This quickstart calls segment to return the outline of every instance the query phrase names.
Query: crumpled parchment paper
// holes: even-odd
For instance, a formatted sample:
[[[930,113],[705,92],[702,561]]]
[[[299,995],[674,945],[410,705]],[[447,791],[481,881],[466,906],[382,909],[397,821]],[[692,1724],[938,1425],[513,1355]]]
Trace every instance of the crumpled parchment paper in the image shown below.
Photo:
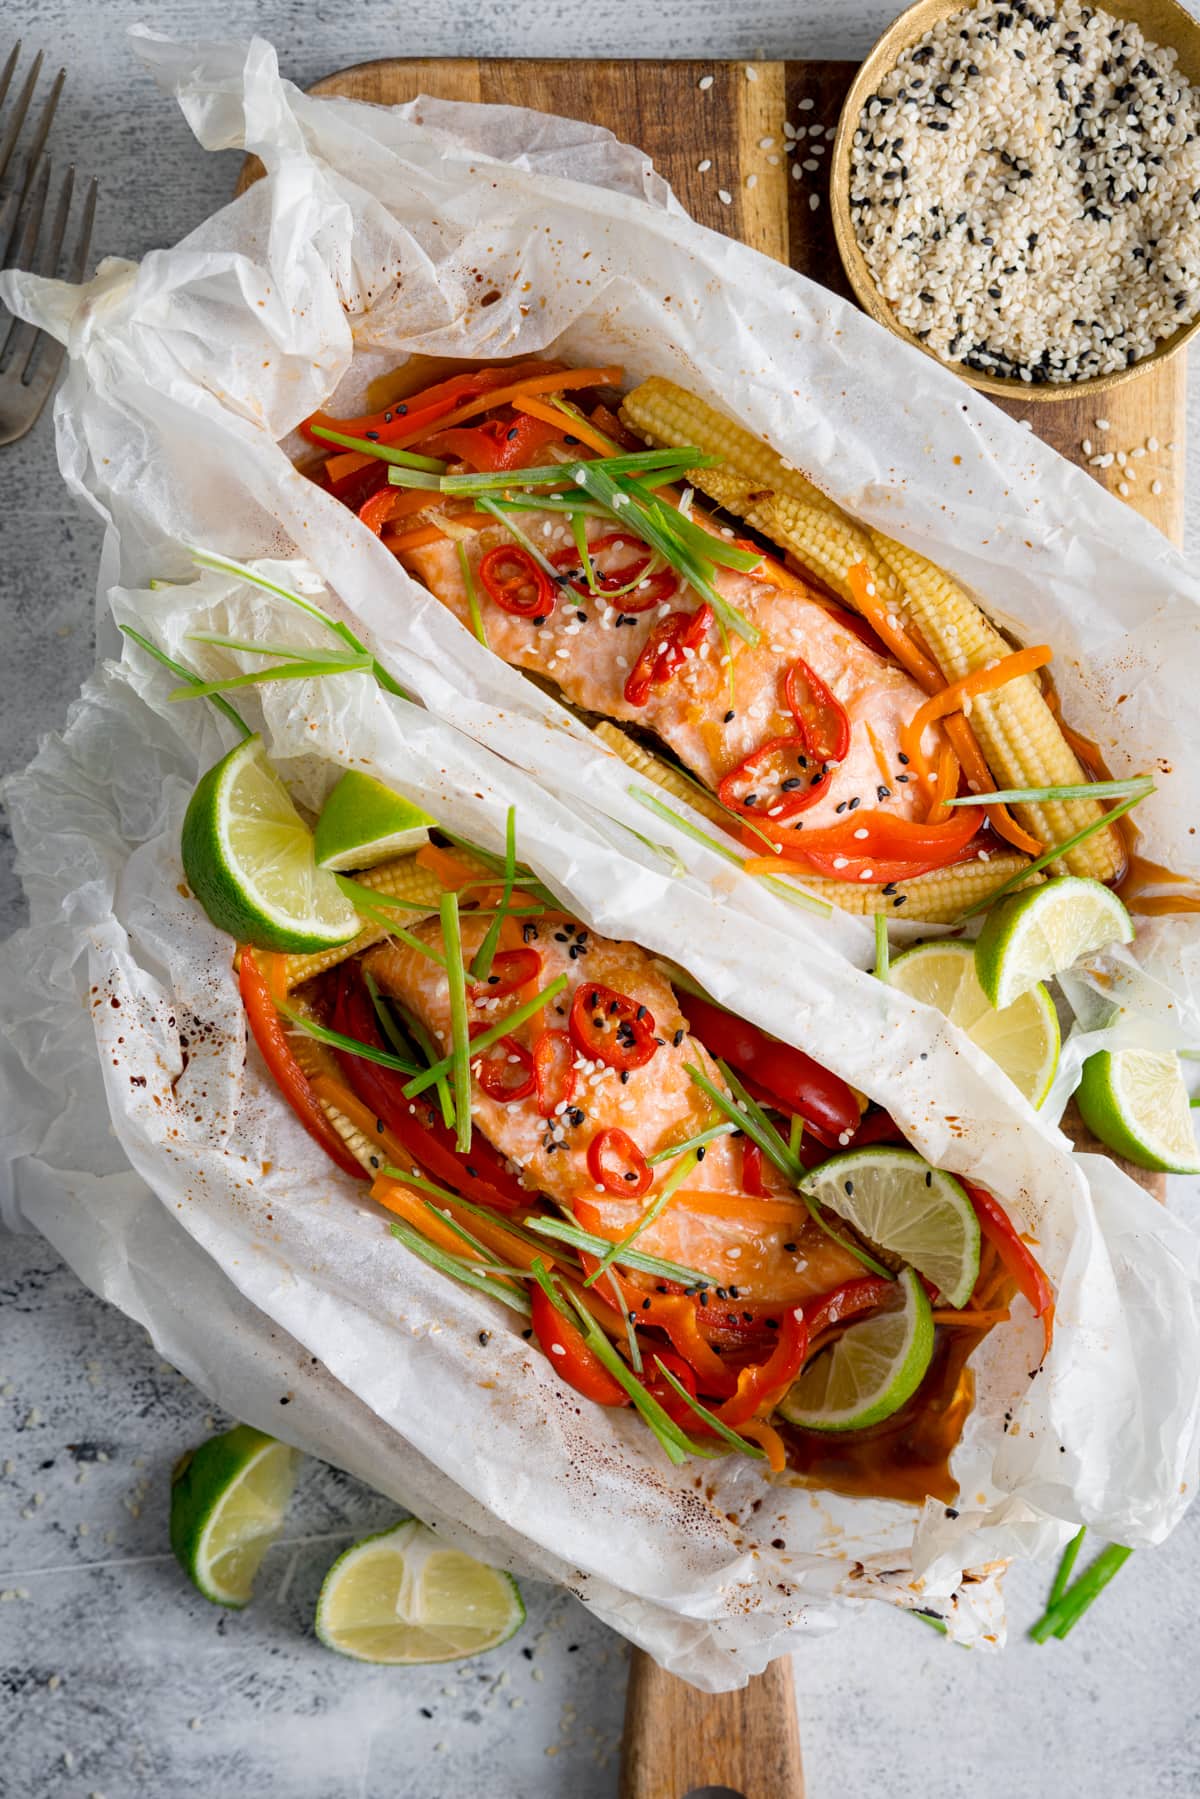
[[[72,357],[56,413],[66,481],[107,519],[100,603],[197,667],[230,666],[186,637],[201,627],[309,643],[318,627],[234,578],[194,574],[185,544],[271,562],[274,577],[352,615],[420,707],[388,698],[361,676],[256,691],[245,706],[300,800],[314,806],[350,759],[414,794],[451,828],[498,847],[507,806],[517,806],[520,854],[595,928],[673,957],[749,1017],[813,1053],[888,1107],[928,1158],[989,1185],[1030,1232],[1059,1293],[1055,1348],[1037,1374],[1040,1334],[1022,1303],[976,1355],[979,1399],[957,1457],[959,1515],[806,1492],[732,1459],[674,1470],[628,1416],[581,1408],[500,1311],[406,1256],[361,1190],[318,1161],[247,1048],[225,940],[182,888],[177,832],[192,782],[231,740],[204,708],[167,702],[171,680],[136,651],[97,670],[66,728],[6,790],[34,921],[5,951],[0,1068],[8,1215],[42,1229],[90,1283],[145,1322],[166,1354],[228,1409],[354,1470],[478,1553],[559,1580],[667,1665],[711,1689],[734,1685],[859,1596],[936,1607],[962,1640],[995,1640],[1002,1627],[989,1566],[1009,1555],[1050,1555],[1082,1519],[1126,1543],[1157,1542],[1180,1516],[1196,1476],[1199,1255],[1195,1238],[1104,1158],[1080,1157],[955,1030],[871,978],[863,924],[796,911],[685,839],[654,823],[627,793],[628,776],[541,690],[493,659],[288,461],[289,433],[319,403],[348,411],[370,375],[412,351],[478,357],[545,349],[676,376],[759,429],[845,503],[948,563],[1027,637],[1051,639],[1067,708],[1105,747],[1117,773],[1157,766],[1161,790],[1143,809],[1149,853],[1195,875],[1194,575],[1152,530],[925,359],[909,353],[823,290],[685,219],[639,154],[588,127],[521,112],[419,102],[389,111],[306,98],[281,80],[268,45],[174,46],[143,32],[137,44],[207,147],[252,147],[269,176],[174,249],[104,266],[83,290],[8,275],[0,294],[65,337]],[[1196,1041],[1195,928],[1168,919],[1140,933],[1125,990],[1155,994],[1147,1041]],[[1100,967],[1080,1005],[1093,1029],[1112,972]]]

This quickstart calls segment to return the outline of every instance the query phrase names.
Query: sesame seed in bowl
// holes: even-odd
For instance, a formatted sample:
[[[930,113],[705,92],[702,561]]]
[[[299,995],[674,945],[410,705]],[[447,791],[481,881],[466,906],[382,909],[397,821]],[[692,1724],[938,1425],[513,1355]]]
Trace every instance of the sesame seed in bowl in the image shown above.
[[[881,39],[849,93],[835,149],[833,196],[838,241],[853,287],[867,310],[988,391],[1043,398],[1110,386],[1149,358],[1173,354],[1200,321],[1200,84],[1200,27],[1172,0],[1142,0],[1119,16],[1075,0],[983,0],[971,7],[919,0]]]

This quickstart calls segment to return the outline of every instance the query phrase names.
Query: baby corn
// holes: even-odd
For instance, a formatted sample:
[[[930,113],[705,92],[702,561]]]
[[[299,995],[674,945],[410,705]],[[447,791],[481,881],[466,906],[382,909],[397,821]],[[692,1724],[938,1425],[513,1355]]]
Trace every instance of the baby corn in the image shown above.
[[[952,865],[909,880],[889,884],[890,891],[880,886],[802,876],[805,891],[847,912],[862,916],[883,915],[912,918],[929,923],[951,923],[959,919],[963,911],[989,896],[1029,865],[1029,858],[1016,854],[994,854],[988,862],[980,860]],[[1018,885],[1036,884],[1044,878],[1035,874]]]
[[[849,605],[854,604],[846,573],[865,562],[890,613],[922,640],[948,683],[1006,655],[1010,648],[962,589],[923,557],[878,532],[863,529],[782,458],[747,431],[674,384],[654,377],[626,396],[621,414],[631,428],[656,445],[696,444],[703,452],[721,456],[727,466],[693,471],[688,477],[716,502],[791,551]],[[1086,777],[1033,677],[1024,675],[971,702],[971,722],[998,787],[1079,785]],[[1049,846],[1062,842],[1103,815],[1098,801],[1080,800],[1013,806],[1022,826]],[[1057,870],[1112,881],[1123,863],[1121,844],[1113,828],[1102,828],[1052,866]]]
[[[716,825],[728,831],[732,823],[730,815],[718,802],[694,781],[687,778],[665,760],[630,737],[618,726],[608,721],[603,721],[592,728],[593,735],[625,762],[631,769],[675,798],[687,804]]]
[[[429,913],[436,913],[442,885],[433,874],[417,864],[414,856],[408,855],[390,861],[355,876],[359,884],[370,888],[384,898],[402,899],[426,907]],[[387,934],[382,925],[367,923],[359,935],[344,945],[310,954],[288,956],[286,966],[285,984],[287,992],[351,958],[384,938]],[[407,908],[397,915],[400,922],[410,924],[427,914]]]

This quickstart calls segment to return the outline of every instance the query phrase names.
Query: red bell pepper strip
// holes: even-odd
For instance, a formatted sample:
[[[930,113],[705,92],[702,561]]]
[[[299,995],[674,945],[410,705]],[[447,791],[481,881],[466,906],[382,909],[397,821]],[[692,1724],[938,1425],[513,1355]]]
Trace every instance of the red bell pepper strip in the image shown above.
[[[737,815],[758,821],[767,816],[775,825],[783,825],[821,799],[828,779],[824,768],[812,771],[809,765],[808,735],[770,737],[724,775],[718,785],[717,793],[722,805]]]
[[[555,1029],[542,1032],[533,1045],[533,1064],[538,1110],[543,1117],[553,1117],[560,1103],[569,1103],[574,1094],[576,1085],[575,1051],[567,1031]]]
[[[487,998],[508,998],[537,977],[543,964],[539,951],[527,946],[518,949],[501,951],[494,956],[491,971],[485,980],[468,984],[468,998],[473,1002]]]
[[[878,1144],[905,1144],[907,1140],[902,1130],[887,1111],[879,1110],[871,1113],[864,1114],[847,1147],[855,1148]]]
[[[686,662],[688,649],[697,650],[704,641],[714,617],[713,608],[706,602],[693,613],[675,612],[653,625],[638,658],[625,683],[623,692],[627,704],[644,706],[652,691],[663,686]]]
[[[784,685],[787,704],[794,716],[810,757],[819,763],[840,762],[847,754],[850,744],[850,721],[844,708],[825,683],[804,660],[798,658],[787,671]]]
[[[472,1058],[472,1067],[482,1091],[488,1098],[501,1103],[512,1103],[524,1100],[534,1093],[536,1086],[533,1058],[528,1050],[513,1037],[504,1035],[480,1055]],[[472,1027],[472,1035],[489,1027],[481,1021]]]
[[[619,546],[630,548],[635,552],[632,559],[615,568],[595,571],[599,595],[610,594],[635,582],[651,564],[654,556],[642,540],[629,533],[618,531],[603,535],[588,544],[589,558],[595,559],[600,552]],[[662,569],[649,576],[630,591],[621,593],[614,603],[622,613],[633,615],[646,611],[672,597],[678,589],[678,578],[671,569]],[[550,557],[555,566],[567,570],[577,570],[581,563],[576,547],[569,546]],[[573,574],[568,581],[571,588],[585,598],[595,597],[582,574]]]
[[[479,580],[490,598],[506,613],[519,618],[543,620],[553,612],[557,596],[554,585],[545,571],[521,545],[503,544],[486,552],[478,566]]]
[[[692,1033],[715,1057],[726,1061],[768,1093],[786,1111],[798,1114],[835,1138],[858,1129],[860,1114],[857,1100],[850,1086],[804,1053],[774,1039],[765,1032],[711,1002],[680,990],[676,996]]]
[[[464,425],[437,432],[422,446],[424,454],[470,464],[478,472],[499,472],[527,467],[538,461],[541,453],[550,442],[562,441],[566,425],[552,425],[525,414],[489,420],[478,426]]]
[[[788,857],[808,861],[819,873],[831,868],[834,878],[847,879],[846,866],[856,862],[872,867],[896,865],[925,869],[949,865],[972,851],[972,840],[985,820],[981,807],[961,807],[946,824],[932,825],[880,811],[855,810],[832,826],[804,830],[803,836],[773,829],[777,821],[756,814],[756,821],[767,834],[786,844]],[[848,859],[841,868],[832,868],[833,856]]]
[[[370,1178],[338,1136],[290,1049],[284,1024],[276,1008],[271,991],[250,947],[240,948],[238,968],[239,988],[250,1031],[277,1087],[309,1135],[324,1149],[334,1163],[345,1173],[358,1181]]]
[[[768,1197],[768,1191],[763,1181],[763,1154],[759,1146],[748,1138],[742,1138],[742,1185],[747,1194],[756,1197]]]
[[[768,1412],[784,1395],[801,1370],[807,1353],[809,1332],[803,1309],[788,1306],[782,1313],[778,1341],[774,1351],[767,1361],[750,1365],[740,1370],[734,1395],[715,1410],[718,1418],[735,1429],[761,1411]]]
[[[600,1361],[575,1325],[561,1314],[538,1284],[533,1284],[530,1295],[532,1328],[540,1346],[560,1378],[583,1396],[603,1406],[620,1407],[630,1403],[628,1395]]]
[[[612,1194],[632,1198],[641,1198],[652,1184],[653,1174],[640,1148],[623,1129],[611,1127],[598,1132],[589,1145],[586,1159],[589,1172],[597,1186]]]
[[[833,1326],[866,1310],[873,1309],[895,1294],[896,1289],[893,1281],[874,1276],[867,1276],[846,1282],[831,1292],[805,1304],[804,1311],[810,1342],[814,1342],[824,1332]]]
[[[344,1051],[334,1050],[347,1085],[405,1146],[406,1151],[438,1181],[467,1198],[506,1212],[530,1204],[530,1195],[478,1131],[474,1133],[470,1152],[461,1157],[455,1147],[455,1136],[423,1096],[411,1101],[403,1094],[404,1076]],[[334,1028],[368,1046],[383,1048],[370,999],[353,970],[346,968],[332,1015]]]
[[[1004,1268],[1043,1325],[1045,1354],[1049,1352],[1053,1335],[1054,1307],[1054,1290],[1048,1278],[997,1200],[983,1188],[964,1181],[963,1185],[974,1206],[981,1230],[996,1252]]]
[[[654,1017],[646,1007],[600,983],[584,981],[576,989],[569,1018],[571,1040],[585,1057],[621,1071],[633,1070],[649,1063],[658,1050]]]
[[[675,1376],[693,1398],[697,1396],[696,1375],[689,1363],[676,1353],[655,1347],[648,1358],[649,1364],[643,1377],[643,1384],[676,1424],[697,1434],[704,1434],[709,1429],[663,1377],[657,1365],[659,1361]]]
[[[327,441],[316,436],[312,427],[319,426],[345,435],[387,444],[426,428],[432,430],[439,419],[479,395],[508,386],[527,377],[553,372],[562,365],[546,362],[531,362],[525,364],[477,369],[453,376],[375,413],[351,419],[340,419],[321,412],[314,413],[299,426],[302,434],[312,442],[327,448]]]

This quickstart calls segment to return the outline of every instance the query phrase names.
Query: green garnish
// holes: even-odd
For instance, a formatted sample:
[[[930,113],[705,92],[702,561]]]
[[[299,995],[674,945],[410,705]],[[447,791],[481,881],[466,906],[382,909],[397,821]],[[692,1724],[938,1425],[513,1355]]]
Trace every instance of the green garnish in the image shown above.
[[[1052,862],[1128,812],[1154,789],[1151,787],[1128,798],[1086,826],[1066,840],[1043,853],[987,895],[960,914],[956,922],[960,923],[991,906],[1016,884],[1039,872]]]
[[[722,1122],[706,1128],[699,1133],[680,1142],[667,1147],[646,1158],[647,1164],[652,1167],[694,1148],[705,1146],[714,1139],[731,1134],[739,1127],[729,1122]]]
[[[622,1238],[609,1244],[597,1268],[585,1281],[585,1286],[589,1286],[616,1261],[624,1259],[630,1245],[657,1220],[686,1178],[698,1164],[699,1158],[694,1149],[681,1156],[652,1202],[632,1229]]]
[[[667,1368],[660,1357],[656,1356],[655,1361],[660,1374],[677,1394],[714,1433],[726,1441],[737,1451],[758,1459],[765,1459],[765,1452],[758,1446],[749,1441],[727,1425],[690,1393],[680,1380]]]
[[[418,1071],[414,1062],[360,1041],[316,1022],[286,1002],[281,1002],[277,1008],[288,1021],[313,1039],[357,1057],[408,1075]]]
[[[476,981],[485,981],[490,974],[504,917],[511,902],[515,882],[517,865],[515,844],[516,816],[515,806],[509,806],[506,816],[505,843],[504,883],[501,903],[473,959],[470,972]]]
[[[1057,1601],[1051,1604],[1029,1633],[1034,1642],[1043,1643],[1052,1635],[1060,1640],[1065,1637],[1133,1553],[1132,1548],[1113,1544],[1104,1549],[1083,1575],[1063,1591]]]
[[[948,1628],[943,1619],[925,1611],[914,1609],[908,1613],[919,1621],[935,1630],[944,1636],[948,1635]]]
[[[218,693],[275,682],[318,678],[335,674],[372,672],[372,657],[347,655],[329,658],[323,661],[291,662],[264,670],[176,688],[168,694],[168,700],[173,702],[209,697]]]
[[[631,784],[626,790],[629,795],[694,841],[711,850],[726,861],[740,868],[743,861],[743,855],[728,845],[723,844],[692,823],[649,792]],[[754,876],[770,891],[798,907],[827,917],[832,914],[832,906],[774,876]]]
[[[1153,777],[1143,776],[1111,781],[1043,787],[1019,788],[983,792],[945,800],[948,806],[973,806],[997,803],[1030,803],[1095,798],[1121,798],[1131,796],[1144,797],[1154,790]]]
[[[350,436],[325,427],[313,425],[309,429],[313,435],[345,449],[352,450],[384,461],[395,466],[426,472],[438,476],[444,475],[449,465],[445,462],[397,449],[372,440]]]
[[[473,632],[484,648],[490,648],[482,616],[478,594],[466,549],[465,543],[460,540],[456,545],[456,552],[462,578],[467,597],[468,607]]]
[[[558,463],[515,470],[446,475],[441,489],[448,494],[473,495],[495,492],[503,493],[506,489],[531,489],[544,485],[557,486],[572,482],[580,485],[577,471],[602,466],[610,477],[669,469],[708,466],[718,461],[717,457],[705,457],[697,449],[667,448],[630,453],[620,453],[595,462],[571,459]],[[756,564],[763,559],[759,556],[754,559]]]
[[[566,975],[559,975],[545,988],[470,1041],[470,1056],[472,1060],[489,1048],[503,1036],[513,1031],[563,991],[567,983]],[[438,1075],[448,1072],[453,1067],[454,1057],[449,1055],[405,1085],[403,1091],[406,1098],[413,1098],[435,1082]]]
[[[369,970],[364,968],[363,977],[382,1031],[395,1054],[404,1054],[410,1047],[396,1023],[393,1006],[401,1010],[405,1025],[428,1065],[437,1059],[437,1053],[427,1032],[419,1020],[394,1000],[384,1000]],[[437,1082],[437,1095],[444,1125],[448,1128],[454,1128],[456,1122],[453,1101],[448,1082],[443,1078]]]
[[[464,1242],[481,1256],[488,1272],[500,1274],[523,1283],[526,1277],[526,1271],[511,1264],[497,1262],[490,1260],[491,1253],[486,1246],[448,1211],[438,1207],[429,1198],[422,1201],[431,1213]]]
[[[499,1301],[517,1312],[528,1315],[531,1308],[527,1293],[502,1284],[497,1278],[474,1272],[472,1264],[435,1247],[413,1227],[402,1221],[392,1220],[390,1233],[434,1268],[469,1287]]]
[[[1060,1561],[1048,1600],[1048,1608],[1056,1605],[1068,1586],[1073,1569],[1087,1532],[1087,1526],[1081,1526],[1079,1530],[1066,1546]]]
[[[792,1114],[789,1129],[788,1148],[790,1156],[797,1157],[803,1140],[804,1121],[799,1114]]]
[[[382,925],[389,933],[440,967],[445,967],[445,959],[441,953],[389,917],[390,902],[370,888],[348,876],[335,873],[335,879],[340,889],[359,913]]]
[[[188,670],[186,666],[177,662],[131,626],[122,624],[118,628],[141,647],[155,660],[185,681],[197,687],[203,684],[200,677]],[[212,693],[208,695],[215,708],[228,718],[240,732],[244,740],[253,734],[249,727],[232,705],[219,694]]]
[[[593,1234],[574,1224],[556,1219],[546,1219],[531,1216],[525,1219],[526,1232],[550,1238],[593,1255],[606,1253],[611,1246],[610,1240]],[[625,1265],[690,1287],[705,1288],[716,1285],[713,1278],[681,1264],[631,1248],[617,1259]],[[505,1229],[512,1228],[506,1218]]]
[[[672,878],[684,878],[687,873],[686,866],[679,855],[669,845],[660,843],[620,820],[615,820],[619,827],[669,865]]]
[[[194,631],[186,634],[188,641],[259,655],[273,655],[289,660],[304,662],[323,660],[341,659],[352,652],[318,651],[312,645],[301,649],[271,642],[263,643],[235,638],[218,632]]]
[[[562,579],[561,574],[547,558],[536,544],[487,496],[483,494],[477,501],[477,507],[495,517],[500,523],[557,586]]]
[[[562,512],[571,515],[589,516],[611,521],[611,512],[598,502],[570,495],[544,493],[521,496],[510,494],[492,499],[490,506],[503,512],[542,511]]]
[[[889,977],[890,959],[890,950],[886,915],[881,913],[876,915],[874,922],[875,944],[875,956],[874,975],[882,982],[886,983]]]
[[[472,1132],[471,1107],[471,1047],[469,1033],[465,972],[463,965],[457,893],[450,891],[442,894],[439,907],[448,978],[452,1049],[450,1058],[456,1121],[456,1147],[460,1154],[469,1152]]]

